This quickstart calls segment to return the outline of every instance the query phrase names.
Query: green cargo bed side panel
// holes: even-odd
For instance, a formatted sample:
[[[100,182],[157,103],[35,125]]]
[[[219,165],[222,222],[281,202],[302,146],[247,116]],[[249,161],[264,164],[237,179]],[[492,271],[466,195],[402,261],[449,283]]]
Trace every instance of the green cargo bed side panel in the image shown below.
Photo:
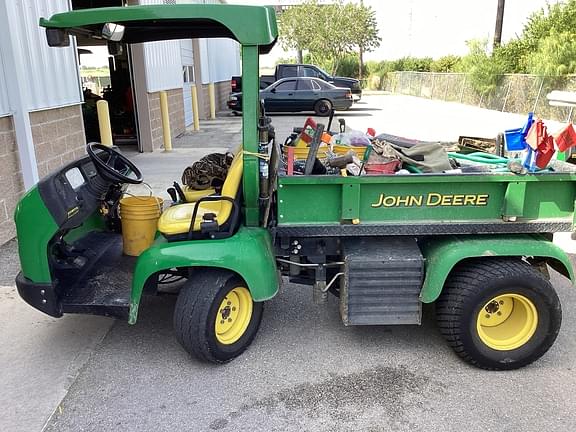
[[[234,236],[219,240],[199,240],[168,242],[163,238],[158,238],[155,244],[139,257],[135,268],[132,288],[129,323],[136,323],[138,308],[144,285],[149,277],[158,272],[176,267],[214,267],[228,269],[237,273],[244,279],[255,301],[262,301],[270,299],[277,293],[279,284],[273,248],[270,235],[267,229],[243,227]]]
[[[425,241],[421,246],[423,254],[426,259],[426,270],[424,283],[420,295],[422,303],[430,303],[436,300],[440,294],[447,278],[454,266],[463,259],[478,257],[513,256],[522,256],[545,257],[552,267],[575,282],[574,272],[569,258],[564,251],[543,236],[526,234],[524,235],[477,235],[436,237]]]

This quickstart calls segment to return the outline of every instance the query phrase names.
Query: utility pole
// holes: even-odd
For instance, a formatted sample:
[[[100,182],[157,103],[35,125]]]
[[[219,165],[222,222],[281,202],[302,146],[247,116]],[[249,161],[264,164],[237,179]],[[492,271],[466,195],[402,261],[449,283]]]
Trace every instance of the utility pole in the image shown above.
[[[495,30],[494,36],[493,47],[495,49],[501,45],[503,22],[505,4],[505,0],[498,0],[498,1]]]
[[[362,47],[359,47],[359,80],[362,80],[363,78],[363,51]],[[363,7],[364,5],[363,0],[360,0],[360,6]]]

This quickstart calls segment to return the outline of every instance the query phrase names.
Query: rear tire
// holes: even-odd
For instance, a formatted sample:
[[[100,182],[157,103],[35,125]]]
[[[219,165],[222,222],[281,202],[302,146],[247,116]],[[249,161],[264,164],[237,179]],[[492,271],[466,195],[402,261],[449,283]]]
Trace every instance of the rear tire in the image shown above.
[[[332,104],[330,101],[325,99],[321,99],[316,102],[314,106],[314,110],[317,115],[325,117],[325,116],[329,116],[332,109]]]
[[[562,316],[560,302],[554,289],[548,280],[539,272],[525,262],[518,259],[493,259],[464,263],[455,268],[449,277],[437,302],[436,311],[438,325],[443,336],[458,355],[471,364],[480,368],[490,370],[508,370],[520,368],[533,362],[545,354],[555,341],[560,329]]]
[[[241,354],[252,342],[258,331],[263,311],[263,303],[253,301],[244,281],[232,272],[218,269],[203,269],[187,281],[179,293],[174,313],[174,327],[177,339],[188,353],[200,360],[218,364],[228,362]]]

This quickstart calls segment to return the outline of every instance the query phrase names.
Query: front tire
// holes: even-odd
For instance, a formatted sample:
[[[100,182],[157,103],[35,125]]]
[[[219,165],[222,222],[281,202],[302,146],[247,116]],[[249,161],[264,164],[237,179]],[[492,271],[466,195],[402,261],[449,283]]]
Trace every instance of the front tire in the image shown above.
[[[177,339],[188,353],[200,360],[218,364],[228,362],[243,353],[254,339],[259,328],[263,311],[263,302],[254,302],[246,285],[237,275],[228,271],[217,269],[202,269],[183,286],[178,297],[174,313],[174,327]]]
[[[560,329],[562,316],[560,302],[554,289],[548,280],[527,263],[518,259],[493,259],[464,263],[458,266],[451,274],[437,303],[436,310],[438,325],[442,334],[456,353],[466,361],[482,369],[495,370],[508,370],[520,368],[533,362],[545,354],[555,341]]]
[[[321,99],[316,102],[314,106],[314,110],[317,115],[325,117],[325,116],[329,116],[332,109],[332,104],[329,100],[323,99]]]

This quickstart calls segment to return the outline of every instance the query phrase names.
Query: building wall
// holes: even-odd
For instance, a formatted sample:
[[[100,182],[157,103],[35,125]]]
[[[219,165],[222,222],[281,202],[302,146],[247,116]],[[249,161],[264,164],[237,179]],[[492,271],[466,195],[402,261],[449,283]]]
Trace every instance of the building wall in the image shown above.
[[[146,67],[147,92],[154,92],[176,88],[183,86],[182,65],[180,42],[176,41],[161,41],[144,43],[144,56]]]
[[[0,116],[7,115],[10,113],[10,109],[6,84],[6,80],[4,72],[4,67],[2,61],[2,57],[1,46],[0,48]]]
[[[71,40],[71,46],[63,48],[50,48],[46,41],[45,30],[38,25],[39,17],[49,17],[55,13],[69,10],[70,4],[68,0],[21,0],[5,2],[0,1],[0,23],[4,33],[0,40],[0,244],[12,238],[15,233],[13,215],[16,204],[24,192],[22,165],[38,169],[38,177],[44,176],[84,153],[85,142],[80,103],[82,99],[78,70],[75,40]],[[33,148],[36,164],[32,160],[21,163],[18,144],[23,148]],[[22,143],[16,142],[14,113],[19,115],[21,132],[17,135],[24,138]],[[31,172],[27,181],[35,180],[35,172]]]
[[[240,75],[240,46],[236,41],[226,38],[216,38],[212,39],[200,39],[199,43],[201,64],[202,83],[217,82],[228,80],[235,75]]]
[[[183,92],[182,88],[167,90],[168,98],[168,107],[172,139],[185,132],[184,110],[183,99]],[[150,115],[150,124],[152,136],[153,149],[156,150],[163,147],[163,135],[159,92],[147,93]]]
[[[35,150],[36,154],[39,176],[43,177],[64,165],[84,155],[86,143],[81,109],[79,105],[40,111],[30,113],[30,119]]]
[[[56,170],[65,164],[85,154],[85,139],[80,105],[39,111],[30,113],[30,118],[39,174],[41,178]],[[15,227],[13,221],[13,214],[17,203],[24,192],[24,188],[17,145],[11,116],[0,117],[0,245],[14,237],[15,233]]]
[[[36,110],[79,103],[83,100],[77,63],[76,44],[73,37],[69,47],[53,48],[48,46],[45,33],[45,29],[39,26],[38,22],[41,17],[49,17],[56,13],[69,11],[69,0],[21,0],[6,2],[6,13],[11,26],[12,46],[16,53],[16,66],[19,73],[19,79],[26,83],[23,90],[26,109]],[[0,57],[5,57],[1,52]]]
[[[227,110],[226,102],[230,93],[230,81],[223,81],[214,84],[215,90],[216,113]],[[200,98],[202,104],[199,108],[199,112],[200,118],[207,119],[210,117],[210,104],[208,84],[202,85],[203,98]]]
[[[14,131],[12,116],[0,117],[0,245],[14,237],[15,233],[15,226],[13,222],[13,214],[15,206],[24,189],[21,173],[20,164]]]

